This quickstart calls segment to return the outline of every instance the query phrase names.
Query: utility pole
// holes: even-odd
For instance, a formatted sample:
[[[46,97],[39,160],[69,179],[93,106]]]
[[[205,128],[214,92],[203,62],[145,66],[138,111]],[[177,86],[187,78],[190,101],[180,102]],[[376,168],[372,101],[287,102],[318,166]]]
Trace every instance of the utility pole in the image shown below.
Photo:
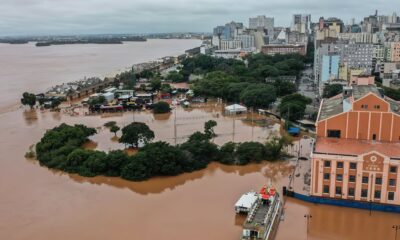
[[[234,114],[233,118],[232,133],[232,142],[236,141],[234,140],[235,136],[235,124],[236,110],[236,105],[234,105]]]
[[[254,130],[253,117],[254,111],[252,107],[251,114],[251,118],[252,132],[252,141],[254,141]]]
[[[306,239],[308,240],[309,226],[309,222],[312,217],[312,215],[310,214],[305,214],[304,216],[306,219],[306,226],[307,232],[306,237],[307,235]]]
[[[290,107],[288,104],[288,113],[287,118],[285,122],[286,128],[287,131],[289,127],[290,112]]]
[[[176,107],[175,105],[174,114],[174,144],[176,147],[177,143],[177,131],[176,116]]]
[[[397,240],[397,231],[400,230],[400,225],[393,225],[392,228],[395,229],[395,236],[394,240]]]

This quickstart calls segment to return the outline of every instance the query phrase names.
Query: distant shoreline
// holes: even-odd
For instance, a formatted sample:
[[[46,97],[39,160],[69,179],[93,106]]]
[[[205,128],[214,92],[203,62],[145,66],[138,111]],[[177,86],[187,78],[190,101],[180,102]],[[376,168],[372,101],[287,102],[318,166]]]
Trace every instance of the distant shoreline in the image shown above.
[[[78,39],[66,40],[58,40],[42,41],[35,43],[36,47],[42,47],[56,45],[62,45],[83,44],[123,44],[123,42],[146,42],[147,40],[146,38],[140,37],[128,37],[126,38],[103,38],[97,39],[99,38],[90,39],[86,39],[82,40]]]

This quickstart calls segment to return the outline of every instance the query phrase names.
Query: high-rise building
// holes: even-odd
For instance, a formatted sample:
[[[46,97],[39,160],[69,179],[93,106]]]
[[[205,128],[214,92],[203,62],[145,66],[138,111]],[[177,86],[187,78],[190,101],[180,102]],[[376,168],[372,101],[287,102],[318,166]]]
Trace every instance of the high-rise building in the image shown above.
[[[319,30],[327,29],[336,31],[336,33],[340,33],[343,32],[344,28],[344,24],[342,20],[337,18],[332,17],[327,19],[324,19],[322,16],[319,20]]]
[[[395,12],[390,16],[388,16],[388,23],[398,23],[398,18],[396,12]]]
[[[388,53],[387,57],[387,61],[394,62],[400,62],[400,42],[389,42],[391,43],[387,43]]]
[[[249,18],[249,28],[252,29],[257,29],[262,28],[267,30],[267,35],[272,36],[273,36],[274,32],[274,18],[268,17],[267,18],[264,14],[263,16],[258,16],[253,18]]]
[[[255,37],[253,35],[247,34],[241,34],[236,37],[235,40],[238,40],[242,42],[242,48],[247,50],[251,50],[251,49],[255,48]]]
[[[330,80],[337,79],[339,75],[339,70],[340,56],[336,54],[328,54],[322,56],[321,71],[321,83],[325,83]]]
[[[243,48],[243,44],[241,40],[221,40],[219,50],[223,50],[236,49],[241,49]]]
[[[338,38],[339,40],[343,40],[355,43],[377,43],[377,38],[374,34],[363,32],[359,32],[361,33],[340,33],[338,34]]]
[[[242,23],[237,23],[233,21],[229,23],[228,23],[223,26],[218,26],[213,29],[213,34],[214,36],[218,36],[220,39],[231,40],[235,38],[235,37],[243,32],[244,27]]]
[[[336,76],[336,65],[337,67],[336,59],[339,58],[339,66],[346,66],[348,72],[354,70],[361,72],[370,74],[375,68],[376,58],[374,58],[375,54],[377,53],[374,44],[366,43],[351,43],[347,42],[340,42],[322,43],[317,47],[315,51],[314,70],[315,80],[319,87],[320,93],[322,93],[325,84],[328,76],[331,80],[331,78]],[[327,66],[331,66],[334,62],[334,68],[327,68],[332,70],[330,71],[326,71]],[[329,56],[335,56],[332,62],[332,57],[326,57]]]
[[[307,34],[310,32],[311,16],[310,14],[294,14],[293,17],[291,25],[291,31],[303,33]]]
[[[267,55],[286,54],[291,54],[296,53],[301,55],[305,55],[306,53],[306,47],[305,45],[295,44],[269,44],[271,45],[266,45],[262,47],[262,53],[266,54]]]

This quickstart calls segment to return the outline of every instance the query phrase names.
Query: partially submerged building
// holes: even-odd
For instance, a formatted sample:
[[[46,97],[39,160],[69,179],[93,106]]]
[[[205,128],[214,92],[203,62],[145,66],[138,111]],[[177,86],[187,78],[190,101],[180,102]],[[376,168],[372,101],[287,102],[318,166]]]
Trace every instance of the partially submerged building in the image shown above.
[[[359,85],[354,84],[344,88],[343,93],[329,99],[324,99],[321,103],[316,124],[317,137],[312,155],[312,162],[311,173],[312,177],[310,194],[315,197],[339,199],[393,205],[400,205],[400,103],[393,100],[383,95],[382,91],[368,81],[356,81]]]

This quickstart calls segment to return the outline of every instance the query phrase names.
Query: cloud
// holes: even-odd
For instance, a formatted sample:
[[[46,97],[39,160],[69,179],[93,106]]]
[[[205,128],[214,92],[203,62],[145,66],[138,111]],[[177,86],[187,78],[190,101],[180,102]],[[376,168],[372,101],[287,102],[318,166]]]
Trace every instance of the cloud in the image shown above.
[[[363,17],[373,13],[378,5],[380,11],[389,14],[393,11],[394,0],[338,0],[334,1],[328,0],[281,0],[277,1],[243,0],[0,0],[0,35],[57,34],[92,33],[140,33],[186,31],[196,31],[211,32],[213,27],[233,20],[242,22],[247,26],[249,17],[259,15],[274,16],[276,25],[286,26],[290,24],[292,13],[310,13],[315,21],[321,16],[336,16],[342,18],[345,22],[354,17],[359,20]]]

